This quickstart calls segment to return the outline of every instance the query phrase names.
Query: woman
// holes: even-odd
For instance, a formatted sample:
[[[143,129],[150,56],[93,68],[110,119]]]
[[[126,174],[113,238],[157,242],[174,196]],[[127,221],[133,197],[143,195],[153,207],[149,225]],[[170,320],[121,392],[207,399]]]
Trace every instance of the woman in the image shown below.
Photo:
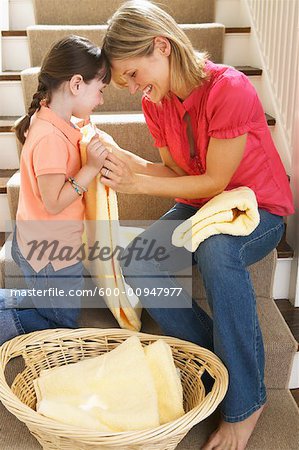
[[[269,132],[263,109],[255,91],[246,76],[232,68],[210,62],[205,55],[196,53],[187,37],[169,15],[149,2],[136,0],[124,3],[111,19],[102,47],[111,63],[113,80],[120,85],[126,85],[132,95],[139,90],[143,92],[142,107],[148,127],[160,152],[162,164],[151,163],[117,147],[104,163],[102,183],[120,192],[148,194],[176,198],[177,204],[157,222],[142,234],[145,239],[154,238],[171,251],[172,264],[132,260],[129,267],[123,267],[128,283],[134,288],[153,287],[154,280],[159,287],[179,286],[169,275],[169,269],[179,268],[181,259],[171,245],[172,221],[185,220],[194,214],[208,200],[223,191],[246,185],[255,192],[259,207],[261,222],[250,236],[242,237],[223,235],[212,236],[201,244],[193,255],[204,282],[208,302],[212,312],[213,322],[199,307],[188,308],[191,300],[183,290],[180,297],[180,307],[172,308],[173,297],[159,296],[160,308],[153,306],[156,300],[141,295],[141,299],[165,333],[198,343],[213,350],[222,360],[229,371],[230,380],[228,392],[221,406],[222,418],[218,428],[205,445],[203,449],[244,450],[266,402],[266,394],[264,382],[264,353],[261,332],[257,317],[255,296],[247,267],[266,256],[279,242],[283,233],[283,216],[293,213],[292,196],[284,169]],[[167,219],[168,233],[161,230]]]

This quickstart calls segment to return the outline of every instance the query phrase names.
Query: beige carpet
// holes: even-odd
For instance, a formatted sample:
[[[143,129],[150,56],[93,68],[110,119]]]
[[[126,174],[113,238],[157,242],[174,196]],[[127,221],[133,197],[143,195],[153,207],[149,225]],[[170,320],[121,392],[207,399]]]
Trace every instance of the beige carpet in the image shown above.
[[[268,392],[268,405],[257,426],[251,438],[248,446],[248,450],[298,450],[299,434],[299,411],[291,394],[286,390],[274,390],[270,389]],[[25,425],[19,421],[0,404],[0,440],[1,450],[32,450],[42,448],[30,433]],[[215,414],[192,429],[176,449],[181,450],[199,450],[201,446],[209,434],[216,426],[218,413]]]

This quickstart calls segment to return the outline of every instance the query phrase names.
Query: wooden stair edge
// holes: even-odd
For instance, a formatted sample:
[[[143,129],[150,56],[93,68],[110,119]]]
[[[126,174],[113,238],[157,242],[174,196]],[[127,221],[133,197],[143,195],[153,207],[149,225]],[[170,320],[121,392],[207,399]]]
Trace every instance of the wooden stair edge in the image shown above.
[[[27,35],[27,31],[25,30],[1,30],[1,33],[2,37],[26,37]],[[251,32],[251,28],[252,27],[249,26],[245,27],[225,27],[225,33],[228,34],[234,34],[239,33],[244,34],[248,34]],[[91,25],[85,25],[88,26],[93,26]],[[178,24],[181,25],[185,25],[183,24]],[[107,24],[103,24],[101,25],[105,25]]]
[[[0,169],[0,194],[7,194],[7,184],[9,180],[19,169]]]
[[[249,77],[252,76],[261,76],[262,74],[262,69],[254,67],[248,66],[235,66],[236,69],[244,74]],[[21,74],[16,72],[12,73],[10,73],[0,72],[0,81],[21,81]]]
[[[18,116],[14,117],[8,117],[0,116],[0,132],[9,132],[11,131],[11,127],[13,126],[15,121],[19,118]],[[267,120],[268,126],[274,126],[276,123],[276,119],[266,112],[265,115]],[[93,114],[93,116],[102,115],[113,114],[113,112],[104,112],[103,110],[103,113],[99,113]],[[116,114],[120,116],[126,116],[124,115],[129,113],[128,112],[124,112],[122,113],[121,111]],[[142,114],[142,110],[138,111],[133,112],[135,113]],[[1,125],[1,121],[5,122],[9,122]]]
[[[263,71],[261,68],[254,67],[250,66],[234,66],[237,70],[243,73],[247,76],[249,77],[254,76],[261,76]],[[0,81],[21,81],[21,73],[15,72],[10,73],[0,72]]]

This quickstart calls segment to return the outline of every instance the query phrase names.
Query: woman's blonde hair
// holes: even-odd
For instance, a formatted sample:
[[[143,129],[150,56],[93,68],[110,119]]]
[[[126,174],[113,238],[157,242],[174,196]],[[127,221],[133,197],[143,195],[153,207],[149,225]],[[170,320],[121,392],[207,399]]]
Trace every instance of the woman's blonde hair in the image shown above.
[[[167,38],[171,45],[170,64],[170,87],[172,92],[178,92],[184,89],[193,89],[202,84],[203,80],[207,78],[207,74],[204,69],[205,61],[208,55],[196,52],[189,39],[172,17],[167,13],[156,5],[147,0],[132,0],[123,4],[114,14],[108,22],[108,28],[103,43],[103,49],[109,60],[122,60],[137,57],[150,56],[154,49],[154,39],[159,36]],[[124,80],[114,77],[113,81],[120,86],[125,86]]]

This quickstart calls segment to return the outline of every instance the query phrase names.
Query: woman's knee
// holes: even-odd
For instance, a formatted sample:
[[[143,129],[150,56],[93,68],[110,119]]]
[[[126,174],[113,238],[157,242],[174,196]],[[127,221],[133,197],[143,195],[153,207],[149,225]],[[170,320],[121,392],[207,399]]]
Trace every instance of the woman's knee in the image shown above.
[[[233,236],[225,235],[224,234],[212,236],[201,243],[197,249],[194,254],[194,258],[201,271],[215,271],[218,269],[222,270],[233,265],[242,265],[242,262],[240,258],[238,246],[235,244]]]

